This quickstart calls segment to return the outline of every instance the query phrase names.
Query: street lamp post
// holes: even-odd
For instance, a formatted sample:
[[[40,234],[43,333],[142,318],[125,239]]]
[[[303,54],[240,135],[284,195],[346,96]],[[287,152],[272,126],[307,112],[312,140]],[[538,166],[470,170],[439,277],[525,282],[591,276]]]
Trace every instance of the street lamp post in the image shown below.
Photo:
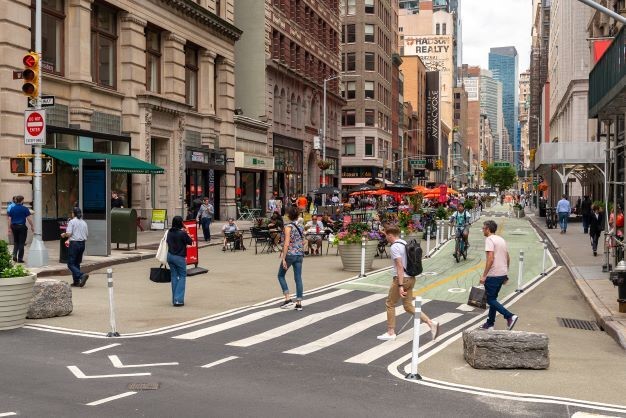
[[[404,154],[404,134],[408,133],[409,132],[420,132],[424,130],[417,128],[414,129],[404,130],[403,134],[401,137],[401,147],[400,160],[401,164],[400,173],[400,183],[404,183],[404,159],[405,161]]]

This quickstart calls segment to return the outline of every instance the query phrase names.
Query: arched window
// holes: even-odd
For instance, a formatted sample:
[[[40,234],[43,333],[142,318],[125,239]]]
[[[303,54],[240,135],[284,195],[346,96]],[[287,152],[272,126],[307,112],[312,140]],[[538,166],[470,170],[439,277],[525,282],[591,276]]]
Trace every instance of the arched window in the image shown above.
[[[319,126],[319,101],[317,97],[318,96],[314,96],[311,102],[310,113],[310,124],[315,127]]]
[[[298,106],[297,108],[296,98],[294,93],[292,93],[290,101],[291,110],[290,113],[290,118],[291,118],[290,122],[292,127],[295,128],[297,127],[297,118]]]

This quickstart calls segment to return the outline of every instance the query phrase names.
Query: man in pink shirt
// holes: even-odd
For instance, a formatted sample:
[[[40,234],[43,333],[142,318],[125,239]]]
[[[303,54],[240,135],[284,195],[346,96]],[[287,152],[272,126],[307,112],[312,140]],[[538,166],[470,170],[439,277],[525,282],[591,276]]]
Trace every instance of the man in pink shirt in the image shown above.
[[[502,286],[508,279],[507,275],[510,263],[510,258],[505,240],[500,236],[495,234],[498,225],[493,220],[489,220],[483,223],[483,233],[486,238],[485,240],[486,262],[484,272],[479,282],[484,285],[489,309],[487,322],[480,327],[488,331],[494,329],[496,314],[498,311],[507,321],[507,329],[512,330],[519,317],[511,313],[504,306],[498,302],[497,297]]]

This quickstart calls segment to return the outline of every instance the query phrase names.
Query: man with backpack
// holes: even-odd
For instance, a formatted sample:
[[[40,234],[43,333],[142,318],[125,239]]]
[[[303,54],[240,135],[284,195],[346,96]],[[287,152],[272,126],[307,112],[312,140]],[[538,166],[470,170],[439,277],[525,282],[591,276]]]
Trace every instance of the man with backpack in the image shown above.
[[[469,226],[472,220],[471,215],[464,207],[463,203],[459,203],[457,207],[457,211],[454,212],[450,219],[450,223],[455,226],[456,237],[462,236],[465,246],[465,248],[469,247]]]
[[[415,312],[413,301],[413,289],[416,278],[422,271],[422,266],[421,261],[422,251],[417,241],[413,240],[408,243],[400,238],[400,230],[394,226],[390,226],[385,229],[386,238],[391,244],[390,248],[391,258],[393,262],[394,275],[393,279],[386,302],[387,322],[387,332],[377,337],[380,341],[396,340],[395,327],[395,307],[399,299],[402,299],[404,310],[413,316]],[[432,339],[436,339],[439,334],[439,323],[432,320],[422,312],[420,314],[421,321],[427,323],[431,330]]]

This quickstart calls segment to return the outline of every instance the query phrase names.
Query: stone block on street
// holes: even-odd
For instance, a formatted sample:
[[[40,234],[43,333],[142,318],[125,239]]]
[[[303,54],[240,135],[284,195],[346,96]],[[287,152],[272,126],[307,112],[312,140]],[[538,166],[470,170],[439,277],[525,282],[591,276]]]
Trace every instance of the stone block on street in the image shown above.
[[[475,329],[463,331],[464,358],[471,367],[478,369],[547,369],[549,365],[549,339],[546,334],[521,331],[491,331]]]
[[[73,311],[72,294],[69,284],[63,281],[48,279],[38,279],[34,285],[33,294],[27,314],[27,318],[32,319],[36,319],[49,318],[68,315]]]

